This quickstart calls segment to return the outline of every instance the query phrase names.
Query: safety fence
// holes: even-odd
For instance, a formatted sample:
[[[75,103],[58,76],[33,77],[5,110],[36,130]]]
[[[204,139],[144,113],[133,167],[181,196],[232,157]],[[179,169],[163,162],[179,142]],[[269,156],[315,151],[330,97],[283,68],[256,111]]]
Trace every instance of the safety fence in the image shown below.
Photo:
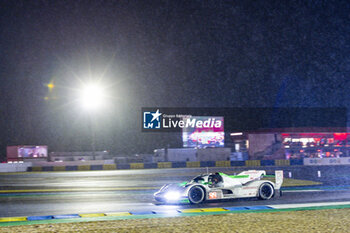
[[[287,166],[304,165],[303,160],[247,160],[245,161],[208,161],[186,162],[169,162],[147,163],[135,163],[119,164],[87,165],[65,166],[37,166],[29,167],[28,171],[76,171],[99,170],[111,170],[134,169],[145,169],[168,168],[188,168],[211,167],[250,167],[273,166]]]

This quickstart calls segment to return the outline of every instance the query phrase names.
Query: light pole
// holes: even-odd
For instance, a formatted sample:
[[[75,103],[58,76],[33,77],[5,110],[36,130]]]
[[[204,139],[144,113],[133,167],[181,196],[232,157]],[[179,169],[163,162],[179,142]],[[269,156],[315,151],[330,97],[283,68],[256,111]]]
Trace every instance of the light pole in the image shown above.
[[[89,113],[88,116],[89,125],[89,129],[91,137],[91,146],[93,158],[93,160],[96,160],[95,154],[96,148],[95,143],[96,145],[96,136],[95,123],[94,125],[95,121],[95,120],[93,115]]]
[[[101,109],[106,102],[105,94],[104,89],[102,86],[95,83],[91,83],[84,85],[80,92],[80,103],[85,110],[87,111],[91,138],[91,147],[93,155],[93,160],[97,159],[96,158],[95,154],[96,150],[96,144],[95,146],[96,139],[95,116],[97,113],[97,111]]]

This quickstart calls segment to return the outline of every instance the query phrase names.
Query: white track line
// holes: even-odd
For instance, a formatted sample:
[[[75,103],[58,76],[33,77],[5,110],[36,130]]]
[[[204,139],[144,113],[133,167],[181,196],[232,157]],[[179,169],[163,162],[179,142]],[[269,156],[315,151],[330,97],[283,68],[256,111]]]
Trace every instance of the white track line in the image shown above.
[[[346,202],[329,202],[315,203],[311,203],[293,204],[288,204],[270,205],[266,205],[270,207],[271,207],[275,209],[281,209],[294,208],[311,207],[331,206],[336,205],[349,205],[350,203],[350,201]]]
[[[282,190],[282,193],[288,193],[303,192],[323,192],[326,190],[313,189],[309,189],[311,190]]]

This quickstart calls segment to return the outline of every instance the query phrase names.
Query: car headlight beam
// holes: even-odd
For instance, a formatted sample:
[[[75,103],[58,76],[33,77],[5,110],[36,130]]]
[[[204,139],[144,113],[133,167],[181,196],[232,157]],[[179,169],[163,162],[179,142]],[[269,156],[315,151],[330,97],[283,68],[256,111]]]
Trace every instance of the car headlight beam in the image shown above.
[[[171,191],[167,192],[164,196],[168,201],[172,201],[180,199],[181,195],[179,192],[174,191]]]

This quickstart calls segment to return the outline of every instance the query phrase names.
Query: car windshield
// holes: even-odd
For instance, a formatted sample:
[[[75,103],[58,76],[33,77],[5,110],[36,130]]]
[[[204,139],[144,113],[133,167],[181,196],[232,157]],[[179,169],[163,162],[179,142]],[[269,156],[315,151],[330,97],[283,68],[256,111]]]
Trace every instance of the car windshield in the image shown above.
[[[198,176],[197,176],[190,181],[190,183],[201,183],[206,182],[207,178],[207,176],[205,175],[200,175]]]

